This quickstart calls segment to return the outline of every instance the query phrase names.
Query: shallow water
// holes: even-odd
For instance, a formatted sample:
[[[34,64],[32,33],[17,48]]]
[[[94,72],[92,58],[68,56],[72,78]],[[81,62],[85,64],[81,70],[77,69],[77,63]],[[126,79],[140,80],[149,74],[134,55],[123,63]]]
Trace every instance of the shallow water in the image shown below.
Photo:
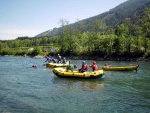
[[[149,73],[150,67],[150,63],[144,62],[127,62],[103,61],[97,61],[97,64],[100,66],[106,63],[114,65],[131,65],[139,63],[140,65],[137,72],[133,71],[115,71],[105,71],[105,74],[103,78],[93,79],[78,79],[58,78],[53,74],[51,69],[47,68],[43,65],[46,59],[25,58],[19,57],[0,57],[0,113],[84,113],[82,112],[91,113],[150,113],[150,78]],[[80,67],[82,60],[72,60],[72,63],[76,64]],[[37,65],[40,67],[36,69],[32,68],[31,69],[32,65]],[[87,64],[89,64],[93,61],[90,60],[86,60]]]

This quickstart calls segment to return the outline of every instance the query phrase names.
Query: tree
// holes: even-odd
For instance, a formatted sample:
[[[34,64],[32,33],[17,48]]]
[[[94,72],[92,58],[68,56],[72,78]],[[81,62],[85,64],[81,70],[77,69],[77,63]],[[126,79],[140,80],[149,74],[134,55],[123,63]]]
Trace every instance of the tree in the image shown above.
[[[122,53],[126,51],[127,51],[126,44],[126,37],[127,37],[129,33],[129,29],[127,25],[123,24],[119,24],[121,25],[118,25],[117,31],[118,39],[119,37],[118,42],[119,43],[118,46],[119,47],[118,50],[120,51],[117,51]]]
[[[90,27],[89,32],[89,37],[88,41],[90,41],[89,45],[87,46],[91,46],[93,52],[94,50],[97,54],[97,51],[99,51],[99,43],[97,43],[98,41],[98,36],[100,36],[100,32],[103,32],[105,27],[104,22],[103,24],[100,20],[96,19],[94,20],[90,23],[90,25],[89,29]]]
[[[59,21],[60,26],[59,33],[60,35],[60,39],[59,43],[60,47],[60,52],[63,53],[64,53],[67,45],[65,44],[67,44],[65,38],[66,33],[65,29],[66,27],[64,26],[68,25],[68,21],[63,19],[60,19],[60,23]]]
[[[42,49],[39,47],[35,47],[31,54],[31,55],[35,56],[41,54],[42,53]]]
[[[2,49],[2,43],[0,41],[0,52]]]
[[[144,36],[144,44],[145,52],[146,52],[148,47],[147,43],[149,39],[150,35],[150,8],[146,8],[144,14],[143,18],[141,20],[143,30]]]
[[[43,37],[41,41],[41,45],[46,45],[48,41],[48,38],[47,37]]]

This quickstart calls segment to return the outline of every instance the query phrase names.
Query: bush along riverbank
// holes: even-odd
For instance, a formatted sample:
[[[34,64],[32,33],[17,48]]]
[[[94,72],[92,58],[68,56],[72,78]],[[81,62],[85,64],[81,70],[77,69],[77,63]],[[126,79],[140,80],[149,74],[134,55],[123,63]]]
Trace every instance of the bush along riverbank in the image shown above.
[[[94,54],[90,55],[88,54],[76,55],[68,54],[58,53],[63,57],[61,58],[66,57],[66,59],[75,60],[88,60],[105,61],[141,61],[150,62],[150,51],[145,52],[147,53],[142,53],[126,54],[120,54],[122,55],[117,54],[107,55],[109,54],[100,55]],[[41,47],[37,47],[32,50],[16,50],[8,49],[1,51],[0,50],[0,55],[3,56],[8,56],[25,57],[42,58],[43,58],[48,55],[53,56],[51,57],[57,58],[57,56],[58,52],[52,53],[51,53],[47,51],[45,53],[44,49],[39,48]]]
[[[66,56],[67,59],[78,60],[82,60],[80,59],[85,60],[90,60],[103,61],[136,61],[134,62],[141,61],[150,62],[150,56],[149,58],[141,57],[136,58],[122,57],[115,57],[117,58],[109,57],[105,57],[107,58],[95,56],[91,57],[85,56],[75,56],[77,57],[73,56],[68,57]]]
[[[141,61],[150,62],[150,57],[145,57],[147,58],[143,57],[130,58],[128,57],[115,57],[117,58],[110,57],[106,57],[106,58],[98,56],[63,56],[62,54],[62,59],[64,57],[68,60],[88,60],[103,61],[135,61],[136,62]],[[38,55],[34,56],[28,55],[0,55],[1,56],[6,56],[19,57],[23,57],[38,58],[45,58],[45,55]],[[57,59],[57,56],[51,56],[53,57]]]
[[[150,55],[149,57],[145,56],[147,57],[144,56],[134,57],[121,56],[111,57],[110,56],[108,57],[103,57],[99,55],[92,56],[82,55],[78,56],[74,56],[72,55],[68,56],[61,54],[59,54],[63,57],[62,58],[64,57],[68,60],[88,60],[103,61],[135,61],[136,62],[141,61],[150,62]],[[57,58],[57,57],[56,53],[55,55],[52,55],[48,54],[51,56],[55,58]]]

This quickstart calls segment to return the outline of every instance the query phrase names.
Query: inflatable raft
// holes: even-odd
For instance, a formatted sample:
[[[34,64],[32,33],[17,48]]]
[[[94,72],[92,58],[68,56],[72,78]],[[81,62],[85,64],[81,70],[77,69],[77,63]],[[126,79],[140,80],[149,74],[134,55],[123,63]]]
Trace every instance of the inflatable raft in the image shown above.
[[[51,68],[60,67],[65,67],[70,63],[68,62],[65,64],[59,63],[55,63],[49,62],[51,63],[47,63],[46,66]]]
[[[54,74],[59,77],[74,78],[95,78],[102,77],[104,75],[104,71],[103,70],[99,70],[94,72],[84,72],[82,73],[77,71],[73,71],[73,72],[69,70],[69,72],[65,71],[67,70],[63,68],[54,68],[53,71]]]
[[[137,72],[137,67],[138,69],[139,65],[134,65],[136,66],[110,66],[112,67],[108,66],[101,66],[100,68],[106,71],[129,71],[136,70]]]

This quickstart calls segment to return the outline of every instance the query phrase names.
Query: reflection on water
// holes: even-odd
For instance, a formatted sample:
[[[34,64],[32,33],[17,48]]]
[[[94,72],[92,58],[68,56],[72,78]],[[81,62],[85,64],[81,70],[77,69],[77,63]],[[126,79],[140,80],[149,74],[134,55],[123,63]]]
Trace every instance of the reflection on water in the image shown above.
[[[54,77],[52,80],[53,84],[64,85],[68,86],[65,88],[70,88],[74,86],[78,85],[78,87],[81,87],[83,91],[84,90],[98,90],[104,88],[104,82],[102,78],[98,79],[84,79],[70,78],[66,78]]]
[[[45,66],[47,67],[46,68],[52,71],[54,68],[50,67]]]

